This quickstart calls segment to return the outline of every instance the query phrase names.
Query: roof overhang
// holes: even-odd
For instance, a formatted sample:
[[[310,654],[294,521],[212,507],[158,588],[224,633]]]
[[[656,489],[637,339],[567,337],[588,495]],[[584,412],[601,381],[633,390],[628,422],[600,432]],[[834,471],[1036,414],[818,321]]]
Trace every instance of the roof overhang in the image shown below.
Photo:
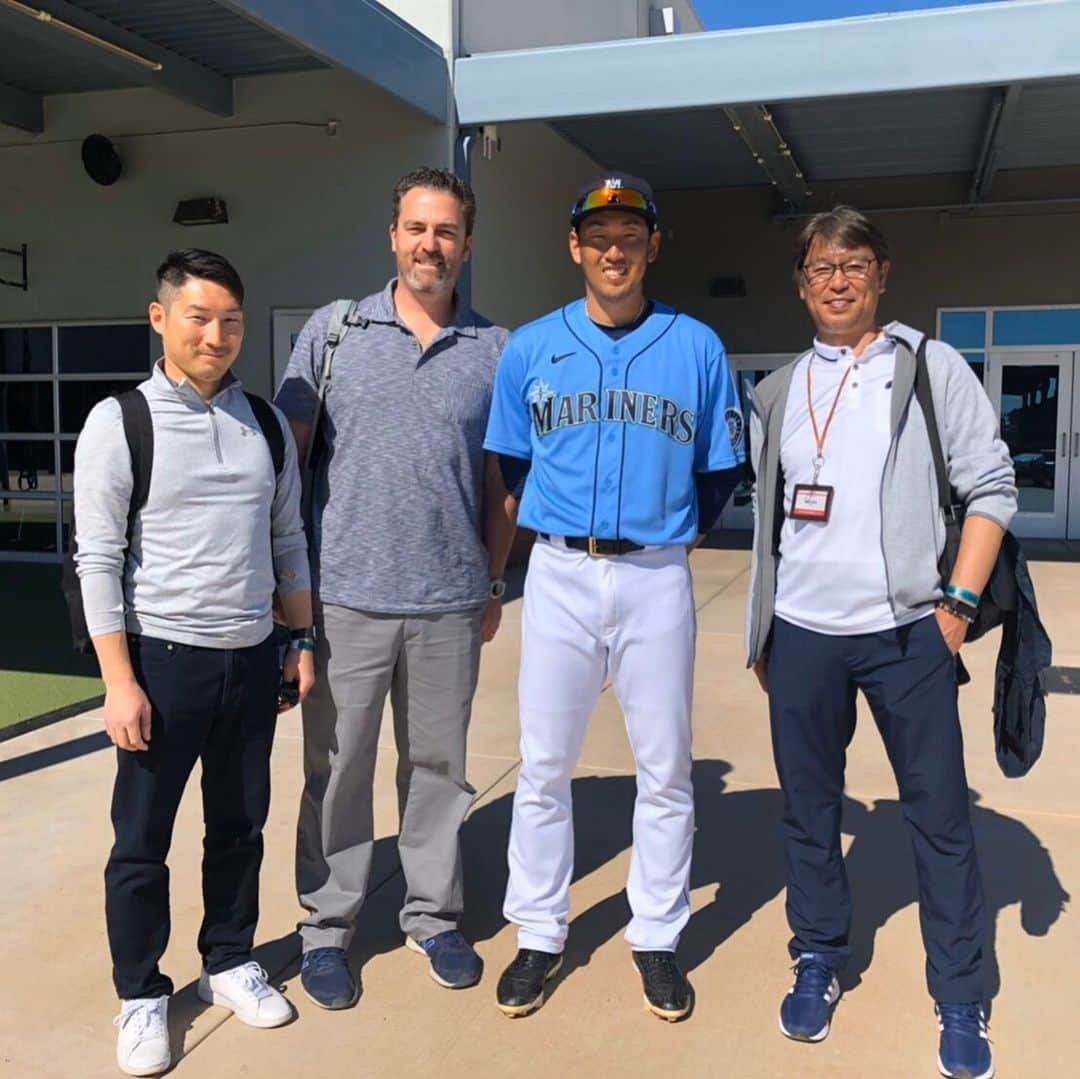
[[[445,123],[449,115],[451,92],[447,60],[439,46],[375,0],[351,0],[347,3],[299,3],[294,0],[217,0],[221,4],[337,68],[356,74],[409,104],[437,122]]]
[[[455,93],[459,122],[464,125],[531,120],[553,120],[643,112],[784,102],[854,95],[1010,84],[1080,76],[1080,0],[1013,0],[1009,2],[811,23],[488,54],[459,59],[455,66]]]

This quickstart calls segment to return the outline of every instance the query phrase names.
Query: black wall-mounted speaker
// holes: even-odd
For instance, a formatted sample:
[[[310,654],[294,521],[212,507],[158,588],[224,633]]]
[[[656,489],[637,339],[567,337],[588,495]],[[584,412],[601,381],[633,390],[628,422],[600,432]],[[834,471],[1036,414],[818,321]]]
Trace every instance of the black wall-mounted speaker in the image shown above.
[[[81,150],[81,157],[84,168],[89,177],[102,186],[110,186],[120,178],[123,170],[122,161],[115,147],[107,137],[99,134],[93,134],[84,139]]]

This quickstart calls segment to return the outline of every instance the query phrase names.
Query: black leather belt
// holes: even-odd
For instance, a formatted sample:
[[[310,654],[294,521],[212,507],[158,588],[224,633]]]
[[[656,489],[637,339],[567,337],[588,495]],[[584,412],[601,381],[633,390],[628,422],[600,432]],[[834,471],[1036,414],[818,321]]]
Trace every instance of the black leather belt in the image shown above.
[[[644,550],[644,546],[625,539],[604,539],[591,537],[563,537],[566,547],[583,551],[594,557],[602,557],[622,555]],[[551,540],[551,536],[547,534],[541,534],[545,540]]]

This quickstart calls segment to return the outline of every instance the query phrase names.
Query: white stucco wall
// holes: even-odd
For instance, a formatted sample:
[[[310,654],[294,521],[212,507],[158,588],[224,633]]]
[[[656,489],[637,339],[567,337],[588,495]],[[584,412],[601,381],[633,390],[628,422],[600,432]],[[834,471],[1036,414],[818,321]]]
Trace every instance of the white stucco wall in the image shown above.
[[[49,97],[46,133],[32,146],[16,135],[0,138],[0,247],[29,243],[31,290],[0,289],[0,323],[142,316],[151,296],[155,266],[170,248],[196,246],[219,250],[235,262],[247,286],[247,335],[237,372],[256,392],[270,391],[270,308],[315,306],[341,295],[362,295],[380,286],[393,271],[386,238],[393,183],[409,167],[446,163],[446,132],[386,95],[335,71],[237,79],[237,114],[226,123],[146,89]],[[112,187],[101,187],[85,176],[80,159],[80,140],[93,131],[112,138],[126,163],[123,177]],[[186,228],[171,223],[178,200],[211,195],[226,199],[230,220],[227,225]],[[338,135],[328,136],[324,127],[283,126],[291,120],[320,124],[337,119]]]
[[[479,311],[511,328],[557,307],[582,293],[581,271],[569,259],[567,247],[570,207],[577,188],[601,170],[597,164],[542,123],[500,126],[501,150],[488,161],[477,155],[472,170],[479,211],[473,274],[474,303]]]

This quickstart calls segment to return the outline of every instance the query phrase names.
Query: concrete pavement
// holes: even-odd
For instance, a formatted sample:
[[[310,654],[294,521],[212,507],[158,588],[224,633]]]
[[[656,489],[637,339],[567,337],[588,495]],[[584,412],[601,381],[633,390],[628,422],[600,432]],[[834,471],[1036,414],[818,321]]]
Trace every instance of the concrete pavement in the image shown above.
[[[911,859],[885,754],[864,709],[849,760],[845,839],[856,909],[853,959],[829,1039],[815,1047],[787,1042],[776,1029],[776,1009],[789,984],[781,854],[776,832],[781,802],[771,759],[764,697],[743,665],[741,632],[748,554],[740,551],[700,551],[692,557],[699,617],[695,726],[697,825],[691,892],[694,912],[679,951],[698,995],[694,1014],[672,1026],[647,1015],[622,934],[629,915],[623,890],[629,863],[632,762],[617,704],[606,691],[591,724],[575,782],[577,868],[566,964],[543,1010],[524,1020],[508,1021],[493,1007],[494,982],[515,951],[514,933],[500,919],[509,813],[517,766],[516,682],[520,602],[509,603],[499,638],[485,652],[470,741],[470,777],[479,794],[464,833],[467,868],[467,932],[486,961],[485,980],[475,989],[449,993],[430,981],[422,958],[403,948],[396,917],[403,890],[395,851],[396,805],[392,732],[386,724],[376,788],[377,858],[354,950],[365,990],[356,1010],[327,1014],[299,991],[291,860],[301,776],[299,714],[282,717],[273,760],[274,794],[266,841],[258,958],[286,987],[299,1019],[281,1030],[257,1031],[196,1000],[201,811],[197,783],[192,781],[180,813],[171,859],[174,931],[163,965],[179,987],[170,1010],[175,1074],[210,1078],[241,1075],[321,1077],[338,1073],[441,1077],[624,1075],[778,1077],[933,1076],[937,1029],[925,988]],[[115,1013],[103,923],[102,871],[111,838],[107,812],[114,764],[96,712],[0,744],[0,859],[8,892],[0,917],[4,1009],[0,1010],[0,1075],[15,1077],[113,1076]],[[1004,780],[993,758],[989,713],[996,636],[964,652],[975,681],[961,693],[975,821],[991,915],[992,1032],[1000,1077],[1070,1074],[1080,924],[1067,899],[1080,885],[1080,697],[1051,696],[1046,756],[1024,781]],[[1080,564],[1042,562],[1032,568],[1058,664],[1080,666]]]

